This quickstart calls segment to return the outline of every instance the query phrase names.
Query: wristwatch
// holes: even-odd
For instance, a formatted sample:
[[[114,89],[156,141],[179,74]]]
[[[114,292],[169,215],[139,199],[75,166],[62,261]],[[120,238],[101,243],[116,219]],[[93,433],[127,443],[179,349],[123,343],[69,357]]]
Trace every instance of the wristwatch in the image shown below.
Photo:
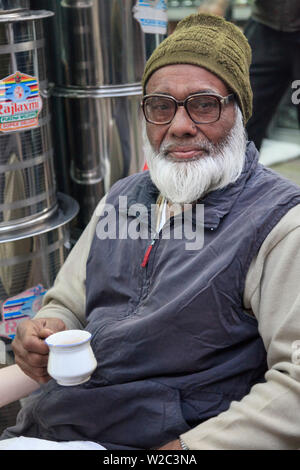
[[[183,438],[179,437],[179,441],[181,446],[183,450],[189,450],[189,449],[188,447],[182,439]]]

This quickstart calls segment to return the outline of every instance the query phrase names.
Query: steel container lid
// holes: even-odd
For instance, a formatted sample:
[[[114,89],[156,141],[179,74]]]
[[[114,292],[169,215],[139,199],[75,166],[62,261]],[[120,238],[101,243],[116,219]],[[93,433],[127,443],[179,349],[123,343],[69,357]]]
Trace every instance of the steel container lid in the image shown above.
[[[30,0],[0,0],[0,12],[5,11],[14,11],[22,9],[29,9],[30,7]]]
[[[62,193],[57,193],[58,205],[58,209],[52,216],[47,219],[27,227],[20,227],[12,226],[6,228],[8,229],[0,232],[0,243],[12,242],[18,240],[43,234],[50,231],[65,225],[75,218],[79,211],[79,204],[71,197]]]
[[[24,21],[38,20],[54,16],[54,14],[52,11],[42,10],[29,10],[23,9],[25,10],[16,10],[12,11],[6,10],[0,10],[0,23],[8,23]]]

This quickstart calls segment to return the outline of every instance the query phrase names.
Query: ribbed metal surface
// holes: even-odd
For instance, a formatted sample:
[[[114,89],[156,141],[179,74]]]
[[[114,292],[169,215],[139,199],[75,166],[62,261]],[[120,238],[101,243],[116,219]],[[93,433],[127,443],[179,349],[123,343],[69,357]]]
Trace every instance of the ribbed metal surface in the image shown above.
[[[33,220],[37,217],[54,209],[57,203],[56,196],[56,189],[54,177],[53,154],[49,125],[46,123],[38,128],[18,133],[11,133],[0,136],[0,228],[13,224],[21,224]]]
[[[60,268],[64,262],[70,249],[70,223],[76,215],[78,211],[78,204],[72,199],[64,195],[59,195],[59,209],[46,223],[42,223],[22,231],[11,231],[7,234],[0,235],[0,302],[29,288],[40,283],[46,288],[51,287]]]
[[[8,242],[0,245],[0,282],[0,302],[23,291],[28,287],[36,285],[40,283],[51,286],[59,269],[62,265],[66,257],[66,250],[64,244],[66,240],[66,234],[64,228],[59,229],[47,234],[13,242]]]
[[[0,133],[0,229],[9,225],[26,223],[48,212],[50,214],[55,208],[57,203],[56,194],[56,186],[53,159],[53,147],[50,120],[49,100],[47,96],[48,85],[44,44],[45,44],[42,20],[48,13],[35,13],[34,18],[30,12],[23,14],[17,12],[12,15],[0,15],[1,19],[8,18],[8,21],[0,21],[0,80],[18,71],[37,78],[43,102],[43,107],[39,117],[39,124],[36,128],[11,132]]]

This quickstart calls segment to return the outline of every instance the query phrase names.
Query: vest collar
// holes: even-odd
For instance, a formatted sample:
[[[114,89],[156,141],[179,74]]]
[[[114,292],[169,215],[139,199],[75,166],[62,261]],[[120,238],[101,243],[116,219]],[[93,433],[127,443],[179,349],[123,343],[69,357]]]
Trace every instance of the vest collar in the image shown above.
[[[212,191],[205,196],[199,203],[204,204],[204,224],[205,228],[213,230],[217,228],[220,222],[225,215],[229,213],[234,204],[249,178],[256,169],[258,162],[259,154],[253,142],[247,142],[245,163],[243,170],[236,182],[228,185],[224,188],[218,190]],[[149,171],[144,171],[140,176],[137,182],[127,194],[127,211],[129,211],[130,206],[134,204],[141,204],[147,207],[150,214],[151,208],[151,204],[156,204],[159,192],[150,177]],[[195,215],[192,219],[196,222]]]

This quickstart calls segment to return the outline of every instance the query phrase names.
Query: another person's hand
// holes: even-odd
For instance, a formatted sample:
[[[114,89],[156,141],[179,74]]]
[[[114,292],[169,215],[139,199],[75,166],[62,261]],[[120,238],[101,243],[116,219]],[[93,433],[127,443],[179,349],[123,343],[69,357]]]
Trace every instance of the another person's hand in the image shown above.
[[[52,334],[67,329],[63,321],[57,318],[38,318],[40,319],[26,320],[22,321],[18,327],[15,338],[12,344],[16,363],[23,371],[27,375],[39,383],[45,383],[49,381],[50,377],[47,372],[47,368],[49,348],[48,347],[44,340],[46,338]]]

